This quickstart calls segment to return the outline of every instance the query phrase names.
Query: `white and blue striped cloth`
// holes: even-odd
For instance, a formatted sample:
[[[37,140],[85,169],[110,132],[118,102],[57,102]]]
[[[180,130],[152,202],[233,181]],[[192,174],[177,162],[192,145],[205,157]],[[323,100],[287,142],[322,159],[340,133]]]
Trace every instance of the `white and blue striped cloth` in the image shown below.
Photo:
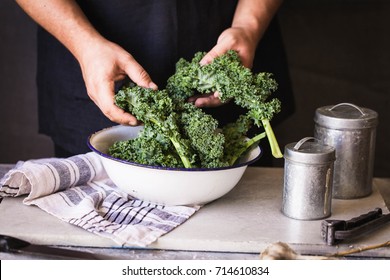
[[[90,232],[113,240],[121,246],[147,246],[185,221],[200,208],[199,207],[175,206],[163,206],[135,199],[116,187],[108,177],[97,155],[91,152],[86,154],[74,156],[66,159],[50,158],[20,162],[0,180],[0,197],[7,197],[26,196],[23,201],[25,205],[34,205],[66,222],[80,227]]]

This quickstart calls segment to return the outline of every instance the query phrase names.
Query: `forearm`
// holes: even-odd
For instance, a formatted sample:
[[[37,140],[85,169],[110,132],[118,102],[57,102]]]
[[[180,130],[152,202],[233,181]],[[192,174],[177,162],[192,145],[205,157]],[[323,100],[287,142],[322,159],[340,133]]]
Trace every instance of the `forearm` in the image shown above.
[[[83,54],[83,50],[87,50],[89,45],[94,42],[105,40],[94,28],[90,23],[76,2],[72,0],[41,0],[37,1],[25,0],[16,0],[20,7],[35,21],[55,37],[79,60],[80,60]]]
[[[247,31],[255,45],[257,44],[263,35],[272,19],[275,15],[283,1],[284,0],[239,0],[233,20],[232,25],[233,28],[241,28]]]

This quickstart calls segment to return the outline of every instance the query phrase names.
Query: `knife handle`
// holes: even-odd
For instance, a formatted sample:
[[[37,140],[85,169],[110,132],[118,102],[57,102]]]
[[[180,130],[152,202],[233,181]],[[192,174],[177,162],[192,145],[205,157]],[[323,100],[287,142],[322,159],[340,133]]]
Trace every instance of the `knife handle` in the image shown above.
[[[18,249],[26,247],[32,244],[29,243],[29,242],[13,237],[5,235],[0,235],[0,252],[9,252],[15,249]]]
[[[367,223],[380,217],[381,217],[382,213],[382,209],[380,208],[375,208],[375,209],[369,212],[353,218],[349,220],[345,221],[346,222],[346,226],[345,230],[347,230],[355,228]]]

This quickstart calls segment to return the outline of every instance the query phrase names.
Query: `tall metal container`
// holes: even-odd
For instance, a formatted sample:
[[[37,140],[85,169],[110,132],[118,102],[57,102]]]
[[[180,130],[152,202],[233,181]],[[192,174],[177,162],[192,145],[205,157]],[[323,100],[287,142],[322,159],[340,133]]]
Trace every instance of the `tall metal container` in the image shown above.
[[[282,208],[282,213],[291,218],[302,220],[314,220],[326,218],[331,215],[332,188],[333,178],[333,168],[335,157],[335,149],[320,142],[312,137],[307,137],[297,142],[286,145],[284,155],[285,160],[283,197]]]
[[[376,133],[376,128],[378,121],[378,116],[376,112],[366,108],[362,108],[350,103],[340,103],[340,104],[318,108],[315,113],[314,122],[315,122],[314,137],[322,141],[323,143],[334,147],[336,151],[336,159],[334,168],[333,197],[340,199],[351,199],[363,197],[370,195],[372,191],[372,183]]]

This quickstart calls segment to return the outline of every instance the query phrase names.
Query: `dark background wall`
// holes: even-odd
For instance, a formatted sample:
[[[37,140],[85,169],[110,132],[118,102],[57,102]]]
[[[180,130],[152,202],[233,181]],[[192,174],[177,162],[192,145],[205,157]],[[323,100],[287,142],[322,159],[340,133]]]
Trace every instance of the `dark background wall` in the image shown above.
[[[313,119],[315,109],[323,106],[348,102],[377,111],[379,115],[379,124],[377,131],[375,166],[375,176],[390,177],[390,148],[388,144],[390,135],[390,58],[390,1],[382,0],[287,0],[280,11],[279,16],[285,43],[296,100],[296,114],[274,129],[281,147],[307,136],[312,136],[314,124]],[[53,156],[53,145],[48,137],[38,134],[36,90],[35,81],[36,53],[35,37],[36,26],[12,0],[1,0],[0,5],[0,130],[0,163],[14,163],[19,160]],[[275,166],[283,166],[283,160],[275,160]]]

